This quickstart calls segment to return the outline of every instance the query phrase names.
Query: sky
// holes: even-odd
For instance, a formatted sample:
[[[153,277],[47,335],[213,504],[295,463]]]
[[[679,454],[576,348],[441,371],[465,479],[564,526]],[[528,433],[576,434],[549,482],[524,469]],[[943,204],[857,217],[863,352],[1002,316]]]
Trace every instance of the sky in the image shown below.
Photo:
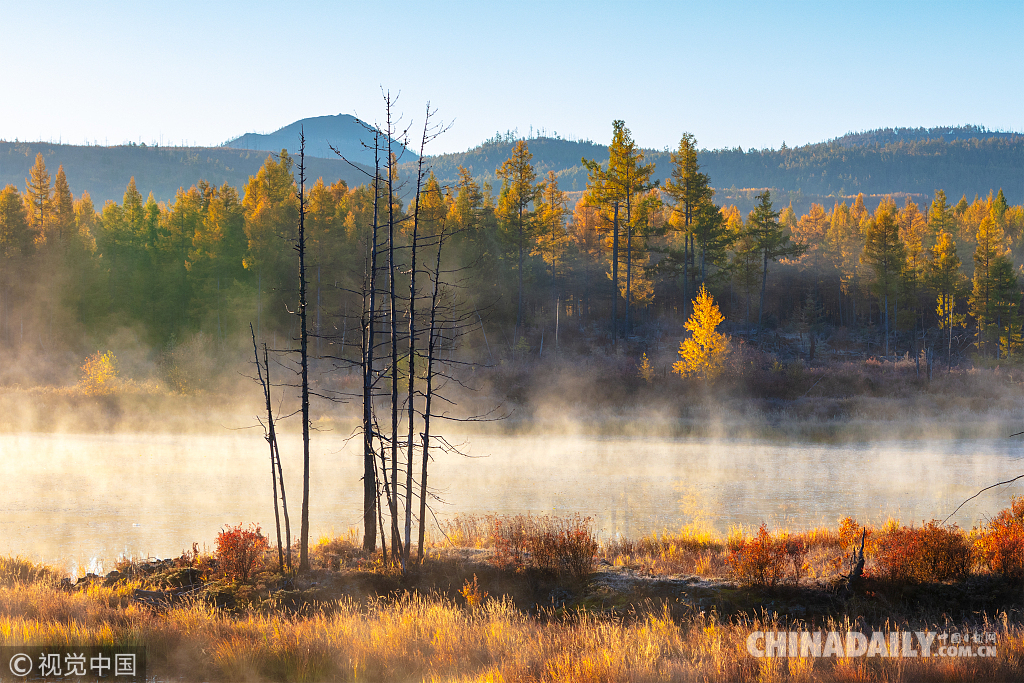
[[[421,126],[427,102],[451,128],[427,149],[433,153],[464,151],[499,132],[532,130],[608,143],[614,119],[623,119],[637,143],[648,148],[676,147],[683,132],[694,134],[701,148],[775,148],[817,142],[872,128],[974,124],[1024,133],[1024,0],[834,2],[478,2],[236,2],[0,2],[0,64],[4,64],[0,116],[0,139],[99,144],[217,145],[247,132],[268,133],[304,117],[348,113],[373,123],[383,119],[382,90],[399,95],[397,109],[414,128]]]

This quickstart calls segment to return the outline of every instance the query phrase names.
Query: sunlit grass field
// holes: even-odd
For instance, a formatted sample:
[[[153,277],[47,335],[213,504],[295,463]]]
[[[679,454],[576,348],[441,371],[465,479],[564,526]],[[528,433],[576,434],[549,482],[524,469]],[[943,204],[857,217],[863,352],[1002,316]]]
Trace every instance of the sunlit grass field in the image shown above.
[[[1024,503],[1018,500],[985,528],[969,532],[935,526],[866,528],[847,518],[836,529],[820,528],[798,534],[734,531],[724,538],[696,529],[597,546],[584,518],[458,517],[446,526],[447,544],[481,548],[477,565],[437,542],[407,583],[381,556],[364,555],[354,537],[323,538],[312,548],[313,574],[290,579],[289,589],[315,590],[340,577],[380,580],[381,590],[337,594],[295,611],[261,598],[278,582],[276,549],[258,562],[247,585],[225,575],[229,558],[186,553],[168,566],[195,572],[233,592],[237,599],[229,609],[198,597],[151,605],[136,599],[136,590],[157,588],[136,561],[122,560],[116,580],[98,578],[72,588],[56,570],[16,558],[0,559],[0,645],[145,645],[150,675],[159,680],[210,681],[586,681],[1011,681],[1024,676],[1024,630],[1017,605],[955,617],[886,602],[868,589],[891,589],[888,600],[905,589],[960,584],[971,577],[998,577],[1020,583],[1017,518],[1024,519]],[[996,657],[822,657],[757,658],[748,653],[747,638],[754,631],[983,631],[997,634]],[[635,597],[619,609],[604,609],[585,597],[602,572],[659,579],[690,574],[714,579],[725,592],[751,590],[747,598],[761,601],[747,609],[721,610],[670,597]],[[847,573],[851,552],[863,542],[868,558],[865,588],[835,598],[844,614],[794,616],[780,607],[798,591],[826,594]],[[523,609],[522,601],[499,590],[548,580],[581,597],[573,603]],[[573,554],[588,557],[584,569],[564,558]],[[478,582],[476,572],[487,566],[489,580]]]

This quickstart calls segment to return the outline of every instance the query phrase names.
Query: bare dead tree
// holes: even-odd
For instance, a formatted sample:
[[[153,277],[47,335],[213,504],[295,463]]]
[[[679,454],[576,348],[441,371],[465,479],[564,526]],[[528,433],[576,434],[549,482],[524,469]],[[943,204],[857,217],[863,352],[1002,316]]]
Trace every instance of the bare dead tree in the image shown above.
[[[419,504],[418,561],[422,562],[424,554],[425,524],[426,519],[427,497],[428,465],[430,458],[430,422],[433,393],[434,363],[439,335],[437,327],[437,317],[440,287],[441,262],[442,250],[445,239],[445,227],[443,223],[437,238],[437,249],[435,266],[432,279],[432,289],[427,357],[424,418],[424,424],[421,440],[422,459],[421,463]],[[479,313],[474,311],[479,321]]]
[[[278,478],[280,478],[281,498],[284,513],[287,536],[288,554],[288,568],[291,569],[290,532],[284,486],[277,443],[271,396],[271,387],[266,345],[264,343],[264,358],[262,363],[258,352],[255,333],[250,322],[258,380],[262,386],[266,403],[267,421],[265,438],[269,445],[275,519],[280,571],[284,571],[284,554],[282,546],[282,541],[280,515],[278,501]],[[264,378],[264,366],[267,370]]]
[[[298,312],[300,320],[301,403],[303,450],[303,490],[300,533],[300,552],[299,571],[304,572],[310,569],[308,553],[309,523],[309,499],[310,437],[308,363],[308,339],[306,309],[306,288],[305,257],[306,247],[304,222],[305,214],[305,206],[304,183],[305,179],[304,152],[305,143],[304,131],[300,128],[299,187],[299,214],[298,239],[295,247],[299,257],[299,303]]]

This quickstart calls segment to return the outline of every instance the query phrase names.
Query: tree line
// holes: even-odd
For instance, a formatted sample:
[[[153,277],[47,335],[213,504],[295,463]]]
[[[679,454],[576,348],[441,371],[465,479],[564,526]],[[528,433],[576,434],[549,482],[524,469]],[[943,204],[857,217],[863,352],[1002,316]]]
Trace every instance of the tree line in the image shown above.
[[[662,179],[621,120],[614,124],[608,160],[580,159],[588,174],[584,193],[572,204],[553,170],[538,178],[527,140],[518,140],[494,170],[500,186],[480,185],[464,166],[447,185],[427,171],[418,197],[404,203],[396,191],[382,204],[370,181],[357,186],[319,179],[307,189],[304,201],[312,356],[355,354],[366,246],[372,235],[375,210],[388,212],[398,227],[394,240],[400,254],[407,253],[415,236],[408,229],[416,210],[433,223],[444,222],[451,235],[442,266],[461,273],[463,302],[485,324],[469,346],[492,361],[498,348],[514,358],[568,344],[611,344],[682,322],[699,287],[704,284],[720,303],[729,325],[753,331],[790,324],[875,329],[886,354],[899,342],[914,345],[936,330],[970,329],[978,350],[998,358],[1020,352],[1020,265],[1024,257],[1024,207],[1008,205],[1002,190],[954,202],[938,189],[930,206],[884,200],[870,212],[859,195],[852,203],[815,204],[803,215],[776,205],[766,190],[748,215],[716,202],[710,176],[701,169],[694,136],[684,134]],[[62,166],[53,177],[39,154],[22,191],[10,184],[0,192],[0,338],[9,348],[26,344],[44,351],[74,349],[124,326],[138,330],[156,348],[168,347],[199,330],[222,342],[237,342],[252,319],[260,336],[296,338],[294,263],[284,244],[295,241],[300,206],[291,155],[271,154],[241,190],[201,182],[161,203],[129,181],[122,202],[95,207],[87,193],[73,197]],[[407,166],[384,159],[392,185],[402,185]],[[398,280],[409,265],[398,262]]]

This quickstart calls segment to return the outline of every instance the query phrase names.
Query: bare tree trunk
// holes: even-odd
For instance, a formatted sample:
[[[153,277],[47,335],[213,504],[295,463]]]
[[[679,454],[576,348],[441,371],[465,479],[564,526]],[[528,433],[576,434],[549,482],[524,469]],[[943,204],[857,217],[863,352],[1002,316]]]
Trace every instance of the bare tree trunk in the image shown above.
[[[625,325],[625,334],[627,338],[631,333],[631,254],[632,228],[630,210],[630,201],[627,195],[627,214],[626,219],[627,241],[626,295],[625,298],[626,318]]]
[[[612,327],[613,349],[617,350],[617,327],[618,321],[617,317],[618,287],[618,235],[619,231],[618,214],[618,202],[614,203],[613,233],[612,276],[613,285],[612,306]]]
[[[276,436],[273,418],[270,389],[269,366],[267,364],[267,374],[265,379],[262,370],[262,366],[257,347],[255,333],[250,323],[250,328],[254,349],[254,356],[257,368],[258,377],[263,389],[266,405],[268,422],[266,438],[270,451],[270,463],[276,531],[279,561],[279,571],[284,572],[284,556],[282,544],[281,527],[278,501],[277,482],[277,473],[275,469],[275,462],[276,458],[275,447]],[[264,358],[266,358],[266,346],[265,348]]]
[[[363,336],[363,460],[364,464],[363,481],[363,512],[364,534],[363,548],[367,553],[376,550],[376,536],[380,515],[377,503],[378,497],[375,455],[373,446],[374,428],[372,404],[373,400],[373,372],[375,337],[377,255],[378,251],[379,204],[380,189],[379,133],[374,133],[375,164],[373,186],[372,232],[367,290],[368,305],[364,305]]]
[[[420,488],[419,528],[418,549],[418,561],[422,563],[424,552],[425,524],[429,451],[431,406],[433,391],[433,366],[438,335],[437,326],[437,311],[438,307],[441,254],[444,238],[444,227],[438,237],[438,248],[435,266],[430,312],[424,415],[424,429],[422,433],[422,458]]]
[[[391,344],[391,435],[390,447],[391,461],[391,493],[389,497],[389,506],[393,517],[392,524],[392,555],[396,558],[400,558],[401,539],[397,534],[397,515],[398,502],[397,498],[398,428],[399,411],[398,406],[398,374],[397,305],[395,275],[395,219],[394,210],[395,202],[394,183],[396,171],[395,158],[393,151],[393,130],[391,109],[392,101],[389,94],[385,99],[386,111],[386,131],[388,150],[387,172],[388,220],[388,272],[390,303],[389,319]]]
[[[300,556],[299,571],[309,571],[308,545],[309,527],[309,453],[310,449],[309,414],[308,353],[308,345],[306,312],[305,241],[304,223],[305,209],[304,184],[304,133],[300,130],[299,191],[299,227],[297,249],[299,257],[299,295],[301,382],[301,400],[303,447],[303,493],[300,534]]]
[[[427,141],[430,111],[428,102],[418,163],[412,233],[410,275],[409,315],[408,388],[407,407],[408,411],[407,464],[406,478],[405,539],[402,558],[403,568],[407,568],[411,551],[414,447],[415,364],[416,342],[415,316],[416,308],[416,262],[418,243],[419,213],[423,175],[424,148]]]

